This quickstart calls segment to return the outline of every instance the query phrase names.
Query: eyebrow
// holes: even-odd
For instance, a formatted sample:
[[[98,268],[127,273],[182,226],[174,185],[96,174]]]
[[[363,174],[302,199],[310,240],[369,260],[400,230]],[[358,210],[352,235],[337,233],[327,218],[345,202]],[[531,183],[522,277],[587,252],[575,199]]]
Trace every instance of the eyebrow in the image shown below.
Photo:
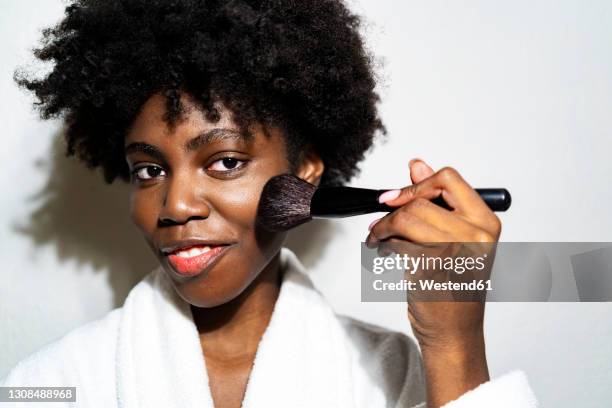
[[[183,147],[184,151],[188,153],[196,150],[203,145],[211,143],[215,141],[234,138],[246,141],[250,140],[252,136],[250,133],[246,133],[231,129],[225,128],[216,128],[204,132],[187,141]],[[132,142],[124,148],[124,154],[127,155],[138,152],[144,153],[160,161],[165,161],[165,158],[162,152],[156,147],[147,143],[141,142]]]
[[[215,141],[232,138],[247,141],[251,138],[251,134],[240,132],[236,130],[225,128],[216,128],[202,133],[188,141],[184,146],[185,152],[190,152],[198,149],[200,146],[211,143]]]

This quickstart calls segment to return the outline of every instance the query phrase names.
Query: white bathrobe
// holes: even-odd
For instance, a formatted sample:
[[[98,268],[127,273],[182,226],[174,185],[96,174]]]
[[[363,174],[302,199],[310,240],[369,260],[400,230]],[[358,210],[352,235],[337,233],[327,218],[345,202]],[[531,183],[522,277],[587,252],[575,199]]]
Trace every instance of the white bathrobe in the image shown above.
[[[279,296],[269,325],[260,342],[242,405],[247,408],[339,407],[425,407],[425,389],[421,358],[416,343],[406,335],[335,314],[323,297],[314,287],[294,253],[284,247],[281,252],[281,266],[285,272]],[[204,408],[213,406],[204,359],[189,305],[176,294],[168,278],[160,267],[146,277],[132,289],[123,306],[110,312],[101,319],[78,328],[19,363],[0,384],[4,386],[77,386],[76,402],[65,405],[83,407]],[[472,407],[537,407],[536,400],[522,371],[514,371],[478,387],[445,406],[449,408]]]

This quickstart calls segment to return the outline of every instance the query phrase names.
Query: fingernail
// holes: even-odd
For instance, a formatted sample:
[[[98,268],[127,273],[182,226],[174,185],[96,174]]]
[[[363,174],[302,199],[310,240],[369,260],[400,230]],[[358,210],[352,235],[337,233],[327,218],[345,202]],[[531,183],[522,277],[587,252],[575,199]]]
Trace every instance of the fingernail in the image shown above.
[[[419,158],[415,158],[409,161],[409,167],[413,165],[412,164],[418,161],[423,162],[423,160]]]
[[[379,196],[379,200],[378,198],[379,203],[384,203],[395,199],[400,195],[401,191],[402,190],[397,189],[395,190],[391,190],[387,191]]]
[[[409,167],[411,167],[414,165],[418,168],[423,168],[427,166],[424,160],[423,160],[419,158],[416,158],[409,161]]]
[[[376,219],[369,224],[368,229],[371,230],[374,225],[379,221],[380,221],[381,218],[377,218],[379,219]]]
[[[428,167],[423,161],[417,161],[414,166],[415,166],[416,171],[423,172],[427,171]]]

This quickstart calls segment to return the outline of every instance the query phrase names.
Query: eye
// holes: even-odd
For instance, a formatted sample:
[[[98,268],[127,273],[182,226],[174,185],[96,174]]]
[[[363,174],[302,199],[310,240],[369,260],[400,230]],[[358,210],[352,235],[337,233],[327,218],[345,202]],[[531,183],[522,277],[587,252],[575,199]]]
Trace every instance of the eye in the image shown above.
[[[165,171],[159,166],[153,165],[147,165],[145,166],[138,167],[133,170],[132,175],[136,177],[139,180],[148,180],[165,175]]]
[[[229,172],[233,170],[237,170],[244,165],[245,161],[230,157],[226,157],[218,160],[212,163],[209,167],[209,169],[214,171],[221,172]]]

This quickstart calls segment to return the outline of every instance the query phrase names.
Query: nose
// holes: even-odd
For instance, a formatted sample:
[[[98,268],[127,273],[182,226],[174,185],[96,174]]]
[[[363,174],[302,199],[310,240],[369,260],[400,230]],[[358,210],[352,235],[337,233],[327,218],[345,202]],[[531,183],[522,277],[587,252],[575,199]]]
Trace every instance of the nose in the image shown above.
[[[164,199],[163,205],[158,218],[160,225],[184,224],[193,219],[206,219],[210,213],[210,208],[203,195],[198,192],[200,188],[188,179],[176,179],[169,183]]]

